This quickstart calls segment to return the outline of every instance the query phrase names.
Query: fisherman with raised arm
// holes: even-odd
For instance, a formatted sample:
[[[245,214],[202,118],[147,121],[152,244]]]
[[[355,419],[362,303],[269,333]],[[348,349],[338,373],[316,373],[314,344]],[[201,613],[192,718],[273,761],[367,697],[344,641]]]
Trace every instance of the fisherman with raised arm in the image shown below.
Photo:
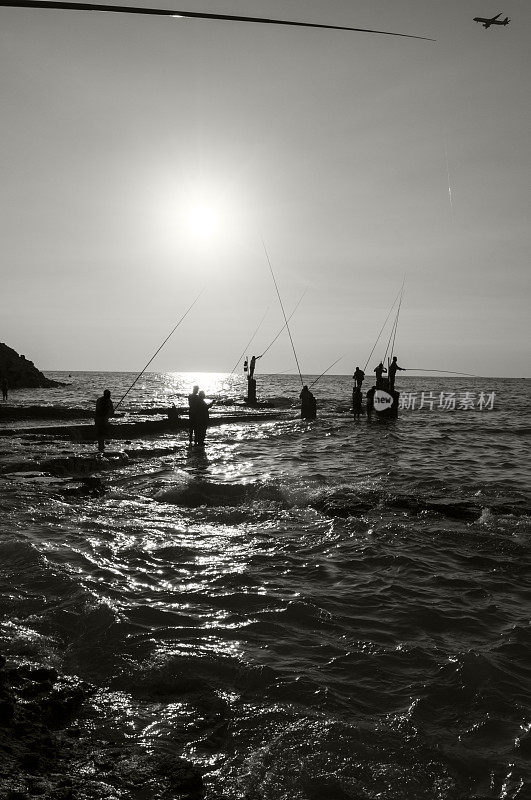
[[[111,399],[111,394],[110,390],[106,389],[101,397],[97,400],[94,419],[99,452],[103,452],[105,448],[105,438],[109,438],[110,434],[109,427],[109,418],[114,415],[114,406]]]
[[[248,377],[252,379],[254,377],[254,373],[256,364],[256,361],[262,357],[261,355],[259,356],[254,356],[254,354],[251,358],[249,366],[249,372]]]
[[[353,379],[355,383],[355,387],[361,390],[363,381],[365,377],[364,371],[357,366],[353,375]]]
[[[387,370],[384,366],[382,362],[379,363],[379,364],[374,370],[376,377],[376,388],[380,388],[382,384],[382,376],[384,372],[387,372]]]
[[[405,368],[401,368],[397,363],[397,358],[398,357],[394,356],[390,365],[389,366],[389,388],[392,393],[394,389],[396,374],[397,370],[402,371],[406,371]]]

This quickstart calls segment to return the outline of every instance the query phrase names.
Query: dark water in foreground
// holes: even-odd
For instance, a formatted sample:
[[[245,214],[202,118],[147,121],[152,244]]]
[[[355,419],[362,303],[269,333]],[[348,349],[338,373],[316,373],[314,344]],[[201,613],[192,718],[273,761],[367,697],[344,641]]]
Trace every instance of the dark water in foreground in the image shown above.
[[[496,392],[493,411],[404,410],[394,424],[355,422],[346,412],[352,382],[343,377],[324,377],[318,384],[319,419],[304,423],[287,407],[281,421],[240,423],[210,428],[204,452],[188,448],[184,433],[110,445],[113,451],[129,450],[128,463],[103,462],[106,492],[97,498],[65,494],[64,484],[42,479],[42,462],[55,459],[55,474],[71,475],[71,456],[93,453],[95,446],[19,431],[37,424],[37,419],[0,425],[12,434],[1,438],[0,509],[0,650],[12,658],[23,657],[91,682],[98,688],[79,721],[82,740],[94,751],[127,744],[140,752],[185,755],[204,769],[207,800],[451,800],[473,798],[531,798],[531,726],[529,461],[526,447],[531,429],[529,380],[404,379],[398,387],[408,392]],[[142,412],[185,394],[196,380],[212,395],[242,393],[241,378],[147,375],[125,407]],[[71,386],[58,390],[13,393],[9,404],[89,408],[107,384],[118,397],[130,376],[73,373]],[[257,377],[262,398],[296,397],[300,388],[293,377]],[[141,798],[133,786],[119,795],[105,794],[89,774],[85,797]]]

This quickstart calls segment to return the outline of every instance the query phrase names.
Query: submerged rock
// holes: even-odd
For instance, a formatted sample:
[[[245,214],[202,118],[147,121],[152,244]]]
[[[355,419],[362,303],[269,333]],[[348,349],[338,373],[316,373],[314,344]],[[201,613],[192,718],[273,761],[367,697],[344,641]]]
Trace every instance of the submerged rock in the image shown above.
[[[86,700],[96,692],[95,687],[74,677],[61,675],[52,667],[23,663],[8,664],[0,654],[0,800],[26,800],[37,795],[44,800],[108,800],[155,797],[165,800],[196,800],[202,796],[203,780],[200,771],[188,760],[168,753],[144,752],[125,743],[118,747],[113,735],[107,730],[98,731],[90,708],[86,708]]]

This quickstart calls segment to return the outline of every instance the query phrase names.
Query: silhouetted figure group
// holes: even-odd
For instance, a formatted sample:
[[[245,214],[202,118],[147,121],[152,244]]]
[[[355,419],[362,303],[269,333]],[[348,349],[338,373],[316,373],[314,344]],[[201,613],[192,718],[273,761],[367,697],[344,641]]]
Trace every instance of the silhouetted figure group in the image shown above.
[[[114,406],[111,399],[111,394],[110,390],[106,389],[101,397],[97,400],[94,419],[99,452],[104,452],[105,446],[105,439],[110,437],[110,430],[109,419],[114,413]]]
[[[368,419],[371,419],[374,409],[374,399],[376,391],[380,390],[392,396],[393,400],[390,410],[392,415],[396,415],[398,406],[398,394],[395,390],[396,371],[405,371],[405,368],[400,367],[397,362],[397,358],[395,355],[390,363],[388,371],[382,361],[374,368],[375,378],[375,385],[370,388],[366,394],[366,412]],[[362,386],[365,375],[364,371],[357,367],[353,375],[354,385],[352,396],[352,413],[358,419],[362,411]],[[383,377],[385,373],[388,373],[387,377]]]
[[[199,386],[195,385],[193,389],[192,393],[188,395],[189,413],[189,423],[188,427],[189,435],[189,444],[194,444],[200,446],[204,445],[207,430],[209,423],[209,410],[216,400],[207,403],[205,399],[205,392],[199,390]]]

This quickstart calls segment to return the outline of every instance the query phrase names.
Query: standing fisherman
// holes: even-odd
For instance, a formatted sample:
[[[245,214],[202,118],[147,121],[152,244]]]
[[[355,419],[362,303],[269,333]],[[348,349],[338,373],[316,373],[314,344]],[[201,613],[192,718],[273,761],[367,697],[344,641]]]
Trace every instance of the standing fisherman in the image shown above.
[[[188,428],[189,434],[189,443],[192,444],[194,436],[195,423],[197,406],[198,401],[199,385],[194,385],[192,393],[188,394],[189,416]]]
[[[0,386],[2,393],[2,397],[3,401],[7,401],[8,397],[8,391],[9,387],[6,375],[2,375],[0,379]]]
[[[215,399],[208,404],[205,400],[205,391],[200,391],[195,402],[194,423],[194,444],[201,446],[203,446],[209,421],[209,410],[215,402]]]
[[[105,438],[110,438],[109,422],[109,418],[114,415],[114,406],[111,399],[111,393],[107,388],[101,397],[97,400],[96,405],[94,421],[95,421],[96,435],[98,443],[98,451],[103,452],[105,448]]]
[[[397,358],[398,357],[394,356],[390,365],[389,366],[389,387],[390,391],[394,391],[395,379],[397,370],[402,371],[406,371],[406,369],[398,366],[397,362]]]
[[[361,390],[363,381],[365,377],[364,371],[357,366],[353,375],[353,379],[355,382],[355,388]]]
[[[249,373],[248,377],[252,379],[254,377],[254,373],[256,364],[256,361],[262,357],[263,356],[255,356],[253,355],[250,362],[249,367]]]
[[[384,372],[387,372],[386,368],[384,367],[383,362],[380,362],[378,366],[376,367],[374,371],[376,376],[376,388],[381,388],[382,386],[382,376]]]

